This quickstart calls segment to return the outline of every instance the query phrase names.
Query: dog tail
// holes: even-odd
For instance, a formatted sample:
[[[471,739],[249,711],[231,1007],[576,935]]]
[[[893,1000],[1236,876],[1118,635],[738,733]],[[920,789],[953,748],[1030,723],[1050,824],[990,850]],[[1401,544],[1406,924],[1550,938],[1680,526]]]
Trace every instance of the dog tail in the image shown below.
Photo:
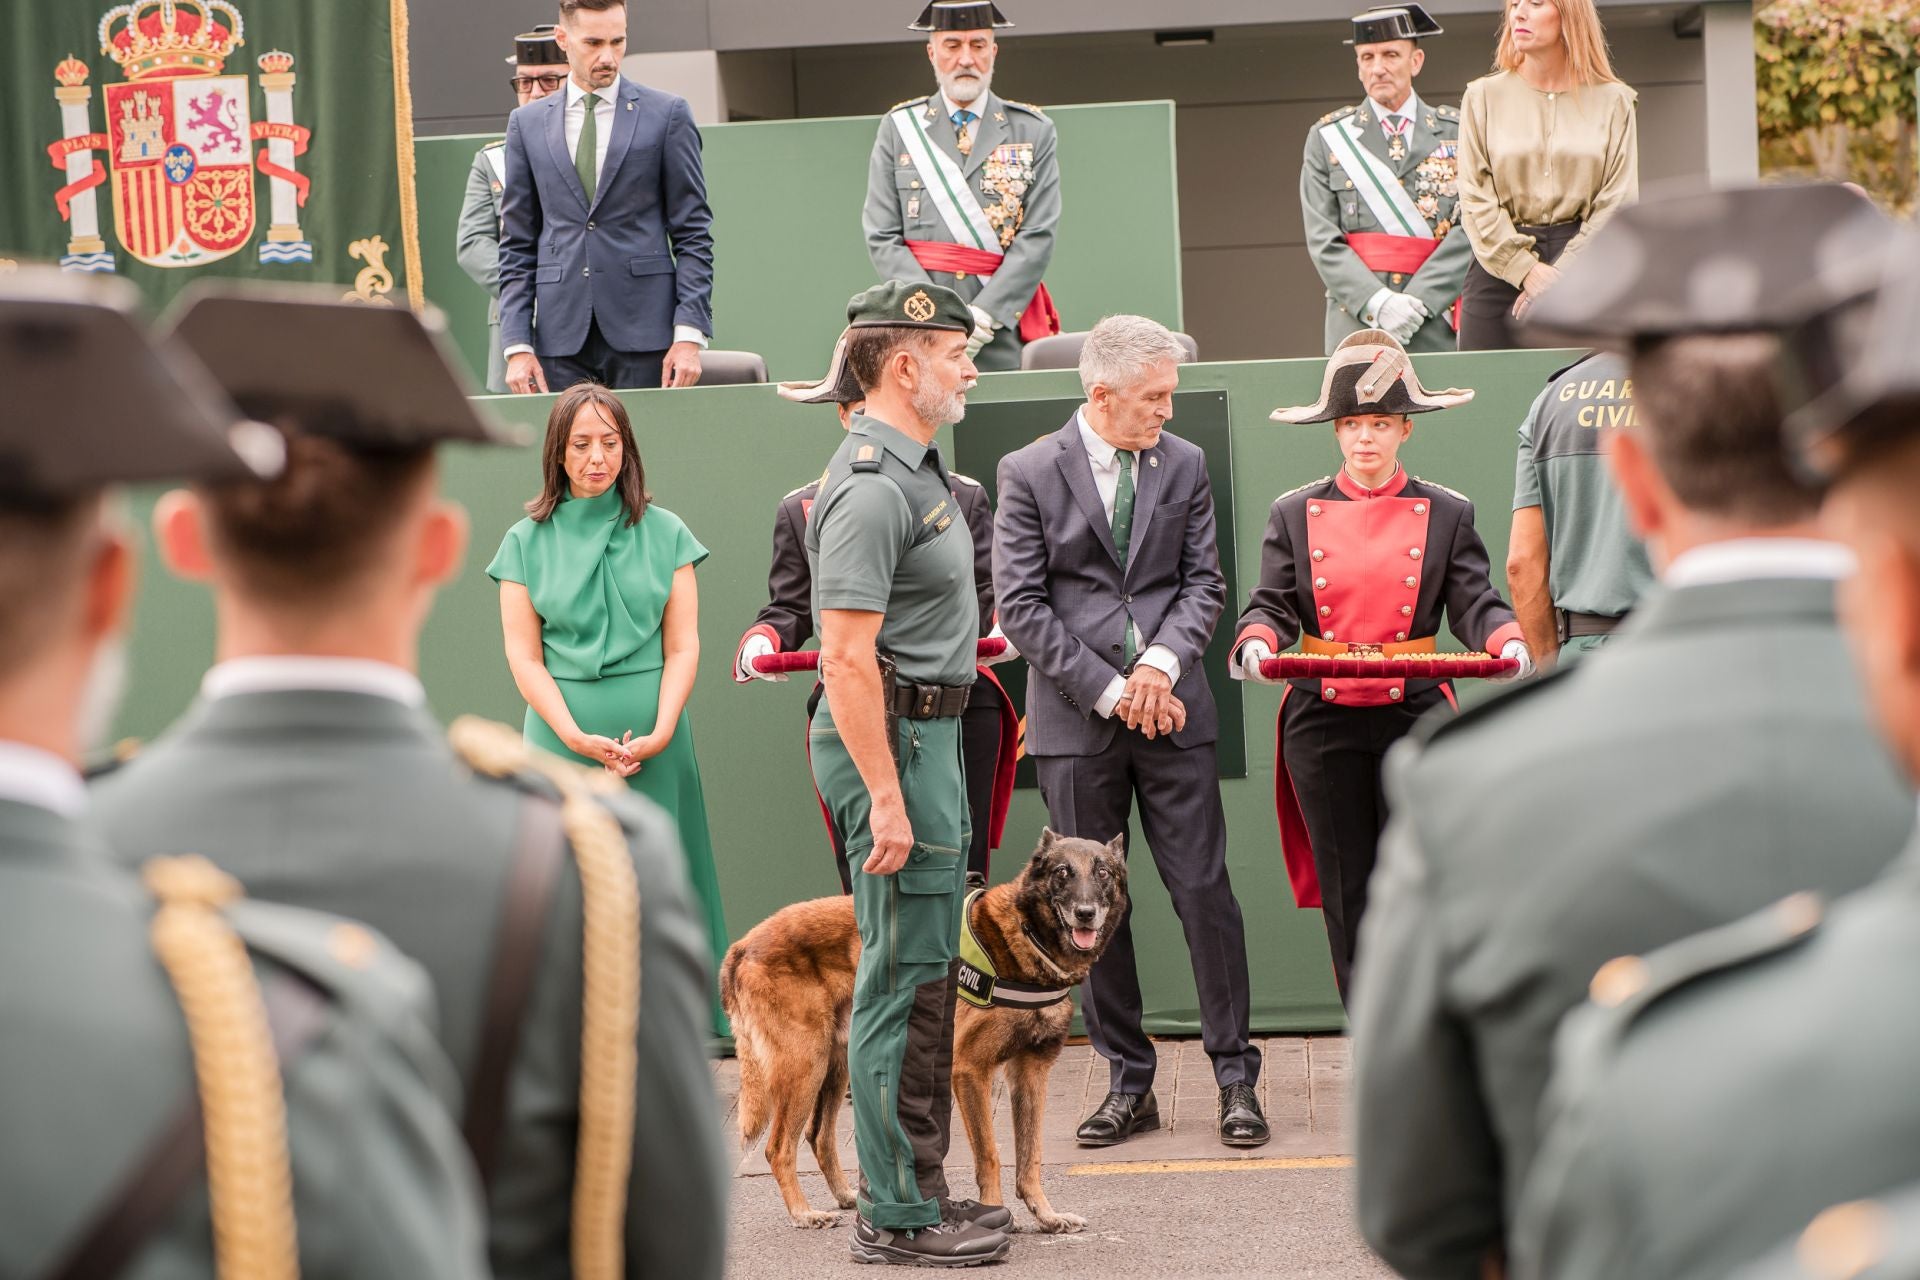
[[[744,1020],[736,1013],[733,1018],[736,1052],[740,1069],[740,1082],[738,1098],[738,1123],[742,1145],[749,1148],[765,1131],[770,1119],[769,1095],[760,1044],[753,1030],[750,1017]]]

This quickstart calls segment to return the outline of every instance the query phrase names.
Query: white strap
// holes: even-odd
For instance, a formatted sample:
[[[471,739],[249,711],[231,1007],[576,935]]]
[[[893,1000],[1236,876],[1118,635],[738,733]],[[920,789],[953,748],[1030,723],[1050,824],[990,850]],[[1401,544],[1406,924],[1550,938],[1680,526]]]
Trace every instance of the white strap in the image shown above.
[[[990,252],[1001,252],[1000,241],[960,167],[951,157],[933,145],[924,128],[918,109],[902,108],[891,113],[896,129],[925,183],[925,192],[932,200],[953,242]]]
[[[1434,230],[1407,194],[1398,176],[1386,163],[1356,144],[1355,138],[1343,127],[1345,122],[1337,121],[1322,127],[1320,133],[1330,150],[1349,172],[1356,190],[1376,220],[1388,234],[1431,238]]]
[[[483,149],[482,153],[486,158],[496,181],[504,186],[506,173],[504,163],[505,147],[501,146]]]

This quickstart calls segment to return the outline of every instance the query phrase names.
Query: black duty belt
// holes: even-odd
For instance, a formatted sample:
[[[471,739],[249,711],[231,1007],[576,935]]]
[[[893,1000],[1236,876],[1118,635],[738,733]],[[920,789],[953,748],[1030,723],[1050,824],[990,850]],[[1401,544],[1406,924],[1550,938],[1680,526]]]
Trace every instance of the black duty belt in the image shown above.
[[[1554,608],[1556,639],[1562,644],[1573,638],[1609,635],[1625,620],[1625,615],[1603,615],[1578,612]]]
[[[898,683],[893,686],[891,703],[889,708],[893,715],[916,720],[926,720],[959,716],[966,710],[972,686],[951,686]]]

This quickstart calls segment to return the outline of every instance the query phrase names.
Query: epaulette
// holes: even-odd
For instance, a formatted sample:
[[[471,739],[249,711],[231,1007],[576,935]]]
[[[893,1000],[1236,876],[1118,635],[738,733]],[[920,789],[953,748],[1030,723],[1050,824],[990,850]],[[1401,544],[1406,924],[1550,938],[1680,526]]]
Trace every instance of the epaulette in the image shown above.
[[[1308,482],[1279,495],[1274,499],[1276,503],[1299,494],[1307,490],[1326,484],[1333,479],[1330,474]]]
[[[858,473],[872,473],[881,472],[883,465],[882,460],[878,457],[853,460],[849,465],[851,471]]]
[[[927,102],[932,95],[923,95],[918,97],[899,102],[888,108],[885,114],[889,115],[893,112],[903,108]]]
[[[1046,119],[1046,112],[1040,107],[1033,104],[1003,99],[1006,106],[1012,107],[1042,119]]]
[[[502,138],[486,144],[480,150],[487,151],[504,147],[506,144],[506,139]]]
[[[1350,105],[1323,115],[1316,123],[1325,124],[1343,119],[1355,112],[1359,109],[1357,105]]]
[[[1465,494],[1437,482],[1427,481],[1417,475],[1410,475],[1414,482],[1422,484],[1458,499],[1463,502],[1471,503],[1471,500]]]
[[[116,742],[108,754],[86,764],[81,771],[83,780],[89,783],[110,776],[137,757],[143,745],[138,738],[127,737]]]
[[[1456,106],[1438,105],[1434,109],[1436,115],[1446,119],[1455,120],[1459,119],[1459,110]]]
[[[949,471],[949,475],[952,480],[962,484],[976,488],[983,488],[980,481],[957,471]]]
[[[1489,698],[1462,709],[1457,715],[1419,719],[1410,733],[1413,740],[1425,746],[1478,726],[1491,717],[1502,714],[1543,690],[1555,687],[1578,669],[1576,664],[1563,664],[1551,671],[1502,687]]]

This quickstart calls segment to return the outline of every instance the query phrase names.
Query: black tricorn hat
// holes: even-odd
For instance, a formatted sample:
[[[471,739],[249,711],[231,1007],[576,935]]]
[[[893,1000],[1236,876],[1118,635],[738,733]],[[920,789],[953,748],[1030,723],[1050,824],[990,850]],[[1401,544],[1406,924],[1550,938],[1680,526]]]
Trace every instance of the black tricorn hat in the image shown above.
[[[1385,330],[1361,329],[1342,340],[1328,360],[1318,401],[1311,405],[1277,409],[1269,417],[1275,421],[1299,424],[1321,423],[1364,414],[1411,415],[1464,405],[1474,398],[1471,389],[1425,390],[1403,346]]]
[[[1418,4],[1407,3],[1397,5],[1375,6],[1353,17],[1354,33],[1344,44],[1360,45],[1405,40],[1417,41],[1424,37],[1442,34],[1444,29]]]
[[[139,291],[119,278],[80,277],[48,268],[25,268],[0,276],[0,384],[6,388],[7,406],[0,414],[0,499],[33,503],[77,498],[113,485],[165,481],[217,481],[277,475],[285,456],[279,435],[244,418],[192,354],[167,341],[154,339],[139,319]]]
[[[784,381],[777,384],[776,392],[780,397],[797,403],[850,405],[863,401],[866,397],[846,358],[852,327],[848,327],[837,340],[826,375],[817,381]]]
[[[564,65],[567,60],[554,35],[555,24],[542,24],[514,38],[514,53],[505,60],[508,65]]]
[[[962,31],[1009,28],[1013,26],[990,0],[932,0],[908,29],[921,32]]]

